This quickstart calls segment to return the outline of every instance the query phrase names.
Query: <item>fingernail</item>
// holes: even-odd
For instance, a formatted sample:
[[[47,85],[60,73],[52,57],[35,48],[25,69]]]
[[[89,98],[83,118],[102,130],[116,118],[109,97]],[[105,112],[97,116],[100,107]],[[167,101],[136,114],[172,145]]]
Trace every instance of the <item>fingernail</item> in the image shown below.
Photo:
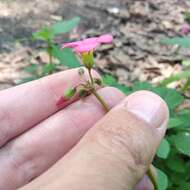
[[[166,122],[166,121],[168,117],[168,109],[166,104],[161,97],[160,97],[154,93],[147,91],[138,91],[128,96],[125,101],[125,106],[129,112],[133,113],[134,114],[138,117],[142,119],[147,122],[153,126],[157,128],[161,127],[164,122]]]

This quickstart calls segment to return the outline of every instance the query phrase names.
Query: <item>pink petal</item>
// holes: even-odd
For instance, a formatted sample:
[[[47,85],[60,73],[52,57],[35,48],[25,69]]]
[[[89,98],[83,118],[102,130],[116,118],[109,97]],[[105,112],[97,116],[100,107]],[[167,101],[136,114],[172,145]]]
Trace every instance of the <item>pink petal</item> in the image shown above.
[[[93,50],[97,48],[100,44],[100,43],[95,42],[97,43],[85,44],[84,44],[80,46],[74,48],[75,52],[80,53],[88,52]]]
[[[66,43],[62,45],[62,48],[73,48],[81,45],[82,43],[82,41],[78,41],[76,42]]]
[[[104,34],[106,35],[102,35],[98,38],[98,42],[103,43],[108,43],[108,44],[113,42],[113,36],[109,34]]]
[[[94,44],[98,42],[98,38],[96,37],[91,37],[93,38],[88,38],[82,41],[82,43],[86,45],[90,44]]]

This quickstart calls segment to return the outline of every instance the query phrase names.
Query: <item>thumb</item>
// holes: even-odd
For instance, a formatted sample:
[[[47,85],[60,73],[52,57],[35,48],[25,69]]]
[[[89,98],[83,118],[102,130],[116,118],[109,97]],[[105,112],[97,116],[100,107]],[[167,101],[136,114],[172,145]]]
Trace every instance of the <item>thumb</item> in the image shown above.
[[[149,167],[161,140],[165,133],[168,117],[168,109],[164,101],[158,96],[153,93],[146,91],[139,91],[129,96],[117,106],[113,109],[91,129],[88,132],[78,145],[62,160],[49,171],[51,174],[51,181],[55,178],[59,185],[54,183],[49,183],[48,187],[55,190],[62,189],[79,190],[77,189],[90,190],[133,190],[136,185],[146,172]],[[58,175],[60,180],[58,180]]]

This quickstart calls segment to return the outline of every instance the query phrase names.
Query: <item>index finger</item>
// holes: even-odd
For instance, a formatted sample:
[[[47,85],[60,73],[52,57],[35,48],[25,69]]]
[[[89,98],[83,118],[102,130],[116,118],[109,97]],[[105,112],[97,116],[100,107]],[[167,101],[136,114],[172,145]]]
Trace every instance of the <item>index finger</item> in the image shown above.
[[[41,79],[11,88],[0,92],[0,147],[6,143],[10,139],[11,139],[29,129],[54,113],[60,109],[56,105],[57,100],[63,95],[65,89],[75,86],[85,81],[88,77],[86,70],[82,78],[78,73],[78,69],[73,69],[65,71],[59,73],[48,76]],[[96,72],[92,72],[95,77],[100,77]]]

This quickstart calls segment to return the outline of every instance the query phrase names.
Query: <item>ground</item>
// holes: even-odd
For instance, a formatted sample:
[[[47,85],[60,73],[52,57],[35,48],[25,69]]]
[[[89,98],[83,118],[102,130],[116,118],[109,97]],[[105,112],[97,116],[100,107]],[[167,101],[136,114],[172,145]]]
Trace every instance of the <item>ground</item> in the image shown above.
[[[64,19],[68,19],[77,16],[81,17],[82,21],[78,28],[73,31],[68,37],[72,40],[84,38],[87,36],[93,36],[105,33],[113,33],[115,41],[113,45],[105,46],[99,49],[96,55],[97,68],[100,72],[113,74],[117,77],[121,83],[128,84],[136,80],[145,81],[149,81],[153,83],[157,83],[164,78],[182,69],[181,62],[183,56],[189,56],[189,52],[182,50],[180,55],[176,55],[176,47],[167,47],[160,44],[160,40],[165,37],[180,35],[179,30],[184,22],[183,13],[190,10],[190,1],[186,0],[131,0],[77,0],[73,1],[65,0],[35,0],[31,1],[21,0],[0,0],[0,90],[14,85],[27,74],[22,69],[31,63],[36,63],[40,58],[45,61],[46,55],[37,52],[38,45],[31,41],[31,33],[45,25]]]

